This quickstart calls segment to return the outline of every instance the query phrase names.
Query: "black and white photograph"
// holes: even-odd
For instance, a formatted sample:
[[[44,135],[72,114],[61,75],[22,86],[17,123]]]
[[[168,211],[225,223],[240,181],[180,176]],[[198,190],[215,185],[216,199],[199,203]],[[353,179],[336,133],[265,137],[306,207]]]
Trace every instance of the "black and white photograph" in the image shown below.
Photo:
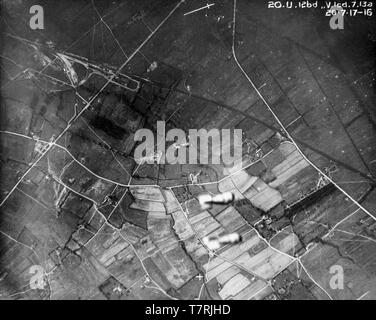
[[[0,0],[0,9],[0,300],[118,300],[131,308],[134,300],[143,301],[138,313],[148,319],[167,319],[198,316],[227,318],[239,308],[244,308],[243,317],[262,300],[376,300],[376,3],[369,1],[149,0]]]

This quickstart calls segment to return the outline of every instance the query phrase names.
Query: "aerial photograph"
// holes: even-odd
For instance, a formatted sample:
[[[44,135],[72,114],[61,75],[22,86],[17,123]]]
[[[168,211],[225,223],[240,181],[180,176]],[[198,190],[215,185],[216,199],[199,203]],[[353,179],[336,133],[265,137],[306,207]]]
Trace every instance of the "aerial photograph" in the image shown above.
[[[0,0],[0,111],[0,300],[147,300],[142,314],[167,316],[230,314],[232,300],[248,300],[247,307],[257,300],[376,300],[376,14],[373,1],[148,0]]]

